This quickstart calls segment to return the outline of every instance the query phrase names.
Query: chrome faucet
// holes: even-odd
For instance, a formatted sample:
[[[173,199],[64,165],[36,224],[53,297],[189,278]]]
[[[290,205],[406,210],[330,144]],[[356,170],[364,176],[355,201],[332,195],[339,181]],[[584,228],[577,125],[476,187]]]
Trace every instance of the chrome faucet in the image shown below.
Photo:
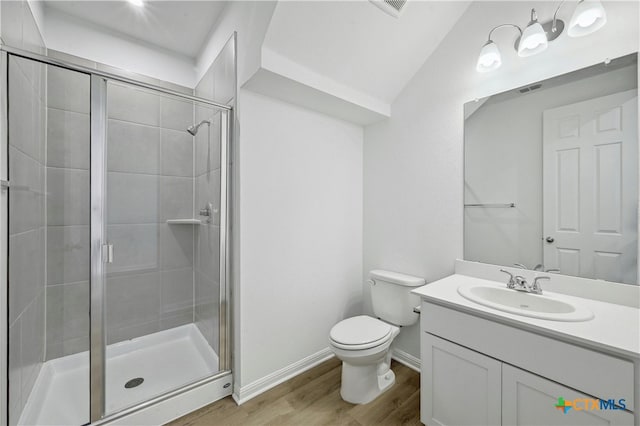
[[[516,283],[514,275],[510,273],[510,272],[503,269],[500,269],[500,271],[509,275],[509,280],[507,284],[507,288],[511,289],[515,289]]]
[[[540,280],[550,280],[550,277],[546,276],[539,276],[534,278],[534,281],[530,288],[530,292],[537,294],[542,294],[542,288],[539,283]]]
[[[546,276],[534,277],[534,281],[530,286],[527,282],[525,277],[518,275],[515,276],[511,273],[501,268],[500,271],[509,275],[509,280],[507,284],[507,288],[530,293],[538,294],[538,295],[542,294],[542,289],[539,283],[540,280],[550,280],[550,277]]]

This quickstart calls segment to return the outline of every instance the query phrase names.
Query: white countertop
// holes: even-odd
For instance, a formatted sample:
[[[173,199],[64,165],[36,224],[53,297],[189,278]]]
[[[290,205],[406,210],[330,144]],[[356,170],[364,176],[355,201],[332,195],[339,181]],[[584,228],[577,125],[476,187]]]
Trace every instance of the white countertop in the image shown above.
[[[544,291],[543,295],[586,307],[596,315],[593,319],[582,322],[566,322],[546,320],[516,315],[482,305],[466,299],[458,293],[458,286],[488,286],[505,288],[507,284],[464,275],[455,274],[412,291],[427,301],[471,314],[550,336],[566,341],[632,358],[640,358],[640,309],[600,301]]]

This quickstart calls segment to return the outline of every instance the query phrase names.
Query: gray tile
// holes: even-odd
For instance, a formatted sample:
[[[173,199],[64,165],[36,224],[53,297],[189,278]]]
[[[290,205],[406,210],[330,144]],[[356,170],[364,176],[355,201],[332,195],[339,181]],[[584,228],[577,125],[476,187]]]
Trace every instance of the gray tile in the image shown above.
[[[236,87],[235,72],[235,65],[234,44],[232,40],[230,40],[217,57],[212,66],[214,82],[214,101],[224,104],[229,104],[235,96]]]
[[[208,225],[203,225],[198,227],[196,262],[196,270],[206,278],[212,280],[219,280],[219,252],[220,254],[219,243],[220,235],[218,226]]]
[[[193,204],[193,179],[180,177],[163,177],[160,177],[160,221],[163,222],[169,219],[185,219],[194,217]]]
[[[140,124],[146,124],[152,126],[160,126],[160,97],[147,91],[115,83],[108,83],[108,117]]]
[[[193,322],[193,308],[189,308],[191,309],[186,309],[179,313],[167,314],[162,314],[160,321],[160,330],[166,330],[184,325],[189,324]]]
[[[112,331],[124,327],[128,327],[143,324],[154,321],[159,321],[161,297],[160,284],[160,274],[155,272],[141,275],[128,275],[109,278],[106,284],[106,302],[105,309],[107,330]]]
[[[162,270],[190,267],[193,267],[193,245],[194,231],[193,226],[180,226],[160,224],[161,234]]]
[[[44,169],[41,165],[31,158],[14,148],[10,148],[10,157],[9,176],[12,186],[9,196],[10,216],[11,218],[9,232],[13,234],[37,228],[43,225],[44,211],[43,173]]]
[[[90,299],[90,292],[89,281],[84,282],[52,286],[48,286],[46,293],[47,305],[46,313],[47,317],[46,325],[47,359],[55,358],[66,354],[64,348],[68,346],[67,342],[81,338],[87,338],[90,334],[90,319],[89,315]],[[55,356],[57,350],[59,355]]]
[[[11,100],[11,107],[8,111],[9,128],[8,128],[10,145],[18,149],[37,161],[40,161],[40,144],[45,142],[38,138],[38,128],[43,125],[40,114],[37,94],[21,68],[15,60],[9,62],[9,97]]]
[[[133,339],[139,337],[145,336],[160,331],[160,321],[151,321],[151,322],[122,327],[107,331],[107,344],[111,344]]]
[[[90,78],[88,75],[54,66],[49,66],[47,72],[48,82],[47,87],[48,91],[47,102],[48,107],[69,111],[88,114],[90,103]]]
[[[108,143],[107,149],[108,155],[108,160],[107,167],[108,171],[115,171],[154,174],[158,174],[159,170],[160,156],[160,128],[117,120],[108,120],[108,129],[107,133]]]
[[[195,295],[194,299],[196,316],[203,320],[213,320],[218,317],[219,311],[220,289],[218,280],[211,279],[206,277],[200,272],[195,272]]]
[[[44,265],[45,253],[44,246],[45,242],[43,229],[41,228],[10,236],[9,241],[9,322],[14,321],[22,313],[38,294],[44,286]]]
[[[165,129],[173,129],[186,133],[186,128],[192,124],[193,124],[193,117],[194,113],[193,108],[193,102],[189,101],[183,101],[167,96],[160,96],[161,110],[161,127]]]
[[[66,340],[63,343],[62,356],[66,356],[76,354],[76,353],[87,352],[85,356],[88,358],[89,354],[88,352],[90,348],[90,337],[91,336],[88,335]],[[90,383],[87,380],[84,385],[88,388]]]
[[[9,382],[8,387],[9,399],[8,403],[9,409],[9,425],[16,425],[20,416],[23,407],[22,394],[22,385],[21,378],[22,374],[21,355],[21,321],[18,320],[9,327],[8,368],[9,373],[8,378]]]
[[[37,104],[38,124],[36,128],[36,136],[39,142],[38,145],[40,162],[43,166],[46,165],[47,143],[47,112],[46,101],[43,99],[38,99]]]
[[[189,177],[193,176],[193,165],[194,161],[193,154],[194,138],[188,132],[163,129],[161,134],[162,146],[162,164],[161,173],[165,175]],[[207,129],[202,128],[203,131]]]
[[[47,229],[47,284],[51,285],[76,282],[89,280],[90,244],[89,227],[84,225],[78,226],[49,226]]]
[[[210,120],[211,124],[209,129],[203,128],[195,137],[195,144],[196,152],[195,156],[196,170],[195,176],[198,176],[206,172],[220,168],[220,139],[221,135],[220,122],[220,113],[207,108],[198,106],[196,109],[196,117],[197,121],[204,119]]]
[[[159,219],[159,199],[158,176],[115,172],[109,172],[107,179],[107,224],[132,224],[157,223]]]
[[[90,122],[89,115],[56,109],[52,108],[48,108],[47,137],[47,164],[50,166],[64,168],[89,169],[90,157]]]
[[[218,169],[199,176],[196,180],[196,191],[195,211],[199,212],[200,209],[206,207],[210,202],[212,205],[211,224],[220,225],[220,170]],[[199,217],[204,220],[208,218],[203,217]]]
[[[10,61],[13,61],[21,70],[27,79],[30,85],[34,89],[34,99],[38,98],[41,94],[40,92],[41,88],[40,81],[41,77],[40,72],[43,66],[42,64],[36,61],[31,60],[24,58],[16,57],[12,57]]]
[[[63,342],[58,340],[50,342],[47,340],[46,350],[45,357],[45,362],[51,360],[63,357]]]
[[[22,398],[25,402],[31,393],[44,359],[44,342],[45,336],[44,313],[45,309],[44,304],[44,292],[42,289],[39,295],[35,298],[21,317],[22,323],[21,349],[22,363]]]
[[[107,265],[107,271],[109,274],[122,273],[136,273],[146,272],[159,269],[159,232],[157,224],[145,224],[141,225],[107,225],[107,239],[114,247],[114,258],[113,263]]]
[[[209,345],[213,348],[216,353],[219,353],[219,327],[218,325],[219,321],[217,315],[212,314],[215,309],[218,309],[211,306],[201,305],[196,305],[195,312],[195,323]]]
[[[90,179],[88,171],[83,170],[47,168],[47,223],[49,226],[64,225],[88,225],[90,216]]]
[[[197,85],[195,89],[195,95],[206,99],[213,100],[214,98],[213,88],[214,88],[213,66],[211,66],[206,72]]]
[[[193,310],[194,294],[194,277],[192,268],[180,269],[161,271],[161,298],[162,302],[161,313],[169,315],[177,314],[185,310]]]

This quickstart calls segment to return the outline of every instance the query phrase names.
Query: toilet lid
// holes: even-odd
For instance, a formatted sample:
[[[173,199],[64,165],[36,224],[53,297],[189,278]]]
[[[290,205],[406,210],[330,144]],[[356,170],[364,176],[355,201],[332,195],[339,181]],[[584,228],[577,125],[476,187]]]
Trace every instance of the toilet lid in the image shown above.
[[[385,338],[390,334],[392,329],[390,325],[371,317],[362,315],[346,319],[340,322],[333,327],[330,332],[330,338],[335,342],[345,345],[361,345],[378,341]]]

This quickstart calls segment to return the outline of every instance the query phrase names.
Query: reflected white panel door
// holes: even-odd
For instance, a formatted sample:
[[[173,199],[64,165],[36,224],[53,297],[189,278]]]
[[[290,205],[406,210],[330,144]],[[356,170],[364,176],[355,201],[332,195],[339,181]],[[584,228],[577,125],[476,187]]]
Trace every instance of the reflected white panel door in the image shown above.
[[[544,263],[546,268],[557,268],[564,274],[629,283],[637,283],[637,235],[638,171],[637,90],[631,90],[545,111],[543,115],[543,166],[544,186],[543,229]]]

